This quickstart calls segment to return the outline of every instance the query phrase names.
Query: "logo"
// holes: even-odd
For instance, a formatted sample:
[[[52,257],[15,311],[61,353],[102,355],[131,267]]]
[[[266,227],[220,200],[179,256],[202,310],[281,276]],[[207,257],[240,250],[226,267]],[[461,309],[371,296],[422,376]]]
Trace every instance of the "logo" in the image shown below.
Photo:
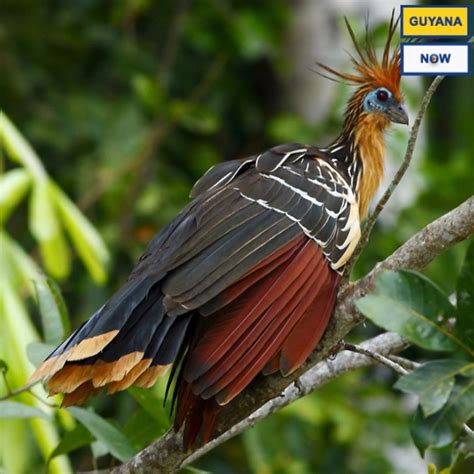
[[[470,75],[470,45],[465,43],[442,43],[432,42],[430,43],[406,43],[401,45],[401,75]],[[405,38],[442,37],[465,37],[471,34],[471,6],[422,6],[402,5],[401,10],[401,36]]]
[[[401,6],[401,37],[465,37],[470,35],[471,27],[470,23],[471,12],[470,6],[441,7],[427,6]]]
[[[410,43],[401,45],[401,49],[402,75],[468,75],[470,72],[470,53],[468,44],[438,43],[433,43],[415,44]]]

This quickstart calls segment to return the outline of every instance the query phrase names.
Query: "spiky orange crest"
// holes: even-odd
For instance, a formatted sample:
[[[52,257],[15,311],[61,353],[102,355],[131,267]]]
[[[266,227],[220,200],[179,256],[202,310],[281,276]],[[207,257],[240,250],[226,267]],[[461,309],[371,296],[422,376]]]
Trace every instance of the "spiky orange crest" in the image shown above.
[[[340,79],[350,84],[356,85],[362,88],[372,89],[380,87],[384,87],[391,91],[395,99],[399,101],[402,100],[402,94],[400,88],[400,49],[398,44],[391,55],[391,44],[399,22],[399,18],[395,19],[394,14],[393,10],[389,26],[389,31],[381,61],[378,60],[374,46],[370,39],[368,29],[368,23],[366,23],[366,30],[365,41],[362,47],[357,41],[354,32],[346,17],[344,19],[357,53],[357,57],[350,55],[356,73],[347,73],[341,72],[323,64],[319,63],[317,64],[333,76],[324,76],[333,80]]]

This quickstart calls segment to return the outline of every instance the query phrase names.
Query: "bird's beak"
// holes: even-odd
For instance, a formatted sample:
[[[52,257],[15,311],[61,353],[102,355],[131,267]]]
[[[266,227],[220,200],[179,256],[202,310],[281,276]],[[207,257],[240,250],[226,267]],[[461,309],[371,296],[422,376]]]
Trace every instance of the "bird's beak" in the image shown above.
[[[405,108],[403,104],[399,103],[400,102],[393,101],[393,103],[389,105],[386,109],[386,114],[391,122],[403,124],[408,125],[409,123],[409,118]]]

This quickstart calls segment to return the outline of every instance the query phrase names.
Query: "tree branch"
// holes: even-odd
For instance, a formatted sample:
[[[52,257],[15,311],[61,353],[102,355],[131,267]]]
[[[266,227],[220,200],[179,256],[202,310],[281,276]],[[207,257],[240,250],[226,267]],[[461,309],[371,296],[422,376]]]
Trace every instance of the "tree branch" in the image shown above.
[[[370,347],[368,348],[363,345],[357,345],[345,343],[342,348],[347,351],[350,351],[364,355],[369,358],[386,366],[390,368],[401,375],[406,375],[409,371],[396,362],[379,352],[375,351]]]
[[[286,379],[276,375],[258,379],[224,409],[216,430],[216,437],[220,436],[246,418],[267,402],[279,396],[293,382],[297,379],[296,386],[300,386],[306,372],[328,357],[332,348],[340,342],[350,330],[364,319],[355,306],[355,302],[371,290],[376,275],[384,268],[421,270],[435,258],[457,243],[470,237],[474,232],[474,197],[471,197],[459,206],[422,229],[389,257],[373,269],[368,275],[354,283],[348,284],[340,291],[335,311],[321,343],[301,368]],[[116,468],[113,473],[161,472],[166,473],[175,471],[189,455],[182,451],[182,434],[171,431],[139,453],[125,464]],[[217,440],[210,442],[217,444]]]

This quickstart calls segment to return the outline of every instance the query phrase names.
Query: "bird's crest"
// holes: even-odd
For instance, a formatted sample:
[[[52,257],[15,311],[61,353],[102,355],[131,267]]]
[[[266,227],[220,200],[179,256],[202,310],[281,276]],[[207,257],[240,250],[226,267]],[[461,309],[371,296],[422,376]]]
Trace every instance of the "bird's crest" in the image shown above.
[[[371,41],[369,34],[368,21],[366,21],[366,31],[364,44],[360,45],[357,41],[353,30],[348,20],[344,17],[345,22],[353,43],[357,52],[357,56],[350,55],[356,73],[346,73],[338,71],[330,67],[320,63],[317,64],[326,71],[330,75],[320,74],[327,78],[339,82],[344,82],[362,87],[366,86],[371,88],[384,87],[390,90],[397,100],[401,99],[400,82],[400,47],[397,45],[391,54],[391,44],[399,22],[399,18],[395,19],[394,11],[392,11],[388,35],[385,45],[382,60],[378,60],[373,43]]]

